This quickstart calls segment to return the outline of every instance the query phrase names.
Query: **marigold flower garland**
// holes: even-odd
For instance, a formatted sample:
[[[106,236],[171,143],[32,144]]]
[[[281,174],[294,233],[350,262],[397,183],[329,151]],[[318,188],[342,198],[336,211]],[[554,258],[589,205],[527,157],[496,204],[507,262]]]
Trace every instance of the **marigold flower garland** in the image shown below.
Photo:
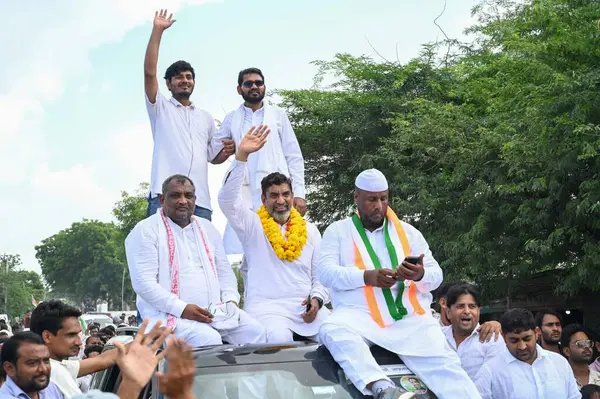
[[[307,233],[306,222],[295,208],[291,208],[290,219],[287,225],[287,230],[284,237],[281,232],[280,226],[271,216],[263,205],[257,212],[260,218],[264,231],[276,254],[281,260],[293,261],[299,258],[302,252],[303,247],[307,241]]]

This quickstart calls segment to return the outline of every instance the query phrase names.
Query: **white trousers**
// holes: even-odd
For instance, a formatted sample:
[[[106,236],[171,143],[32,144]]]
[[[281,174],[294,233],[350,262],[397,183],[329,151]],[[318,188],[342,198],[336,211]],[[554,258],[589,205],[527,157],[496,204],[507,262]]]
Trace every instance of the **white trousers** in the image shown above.
[[[259,343],[266,342],[266,333],[264,327],[257,321],[241,309],[240,312],[240,318],[238,326],[232,329],[218,331],[208,324],[185,319],[179,319],[174,332],[177,337],[183,339],[185,342],[193,347],[197,347],[222,344],[224,340],[236,345]]]
[[[333,357],[351,381],[363,394],[368,395],[373,393],[366,387],[371,383],[380,380],[390,380],[381,369],[370,352],[370,343],[357,333],[345,326],[328,323],[322,325],[319,334],[321,342],[327,347]],[[462,368],[458,355],[446,344],[443,353],[428,357],[398,355],[405,365],[412,371],[436,394],[439,399],[482,399],[474,384]],[[418,340],[418,335],[409,339]]]
[[[270,317],[264,320],[261,320],[261,324],[265,327],[266,331],[266,338],[267,342],[272,343],[286,343],[293,342],[294,331],[278,322],[276,317]],[[317,342],[318,340],[318,335],[317,335],[303,337],[312,341]]]

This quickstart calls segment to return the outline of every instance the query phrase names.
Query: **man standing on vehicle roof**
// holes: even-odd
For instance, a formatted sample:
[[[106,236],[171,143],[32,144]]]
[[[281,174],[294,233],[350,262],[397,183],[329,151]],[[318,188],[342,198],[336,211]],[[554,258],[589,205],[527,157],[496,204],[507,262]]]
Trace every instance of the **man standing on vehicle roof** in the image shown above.
[[[143,318],[149,318],[152,324],[162,320],[180,338],[195,347],[222,344],[222,337],[233,344],[240,344],[265,342],[265,329],[245,312],[238,308],[240,296],[237,289],[237,281],[223,248],[220,234],[209,220],[194,216],[195,190],[194,184],[187,176],[175,175],[165,179],[160,198],[162,208],[155,214],[139,222],[125,240],[126,254],[133,288],[137,295],[137,308]]]
[[[242,190],[247,164],[251,154],[258,152],[268,140],[279,140],[269,135],[270,130],[265,124],[257,128],[252,127],[239,143],[234,164],[219,194],[219,206],[241,241],[248,266],[247,291],[245,297],[245,309],[266,328],[268,342],[293,342],[293,333],[316,341],[320,325],[330,312],[323,305],[329,301],[329,293],[318,280],[316,269],[321,238],[318,229],[311,223],[305,221],[293,205],[294,201],[293,182],[282,173],[271,173],[261,180],[261,198],[263,206],[255,213],[244,204]]]
[[[213,138],[216,134],[216,127],[213,119],[208,112],[199,108],[189,100],[195,86],[195,71],[187,61],[177,61],[168,68],[164,76],[167,88],[172,94],[170,100],[160,93],[157,77],[157,67],[159,47],[163,32],[173,25],[172,13],[169,17],[166,9],[155,14],[151,36],[146,51],[144,63],[144,81],[146,106],[150,121],[154,143],[150,191],[148,203],[147,216],[153,215],[160,206],[161,183],[170,175],[179,174],[187,176],[198,185],[194,214],[209,220],[212,214],[208,182],[208,162],[212,162],[222,150],[222,144],[218,149],[213,143]],[[225,144],[229,145],[233,142],[226,139]]]
[[[325,231],[321,247],[318,267],[320,282],[331,290],[333,312],[324,322],[320,330],[320,338],[348,377],[363,394],[373,394],[376,399],[409,398],[414,395],[394,385],[378,365],[369,350],[369,344],[375,344],[399,355],[402,361],[441,399],[452,398],[481,398],[475,386],[461,366],[459,356],[449,348],[438,322],[429,311],[432,299],[431,291],[438,287],[442,281],[442,271],[432,254],[422,234],[412,226],[400,220],[388,205],[389,188],[385,176],[375,168],[361,172],[356,179],[354,197],[358,210],[352,217],[334,223]]]

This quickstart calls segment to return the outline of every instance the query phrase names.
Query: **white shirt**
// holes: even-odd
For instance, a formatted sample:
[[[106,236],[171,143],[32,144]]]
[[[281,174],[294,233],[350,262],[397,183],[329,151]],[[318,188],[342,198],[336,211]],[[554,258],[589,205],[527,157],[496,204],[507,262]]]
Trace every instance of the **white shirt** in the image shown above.
[[[482,365],[487,361],[503,353],[506,349],[506,345],[501,336],[496,342],[494,338],[489,342],[481,343],[479,334],[477,331],[481,325],[477,324],[470,336],[468,337],[457,347],[456,341],[453,335],[452,326],[444,326],[442,329],[451,348],[455,350],[460,358],[462,367],[472,380],[474,379]]]
[[[270,126],[271,129],[270,138],[279,137],[282,147],[285,159],[287,162],[294,193],[294,197],[306,199],[304,172],[304,159],[297,139],[286,112],[280,108],[271,106],[271,107],[277,114],[277,132],[273,131],[273,127]],[[213,145],[217,154],[223,147],[221,139],[230,139],[233,137],[232,130],[232,124],[233,116],[236,111],[232,111],[226,115],[221,126],[217,134],[213,140]],[[264,106],[256,111],[244,106],[245,115],[244,113],[243,136],[253,126],[260,126],[264,120]]]
[[[154,142],[151,176],[150,194],[153,198],[162,192],[162,184],[170,175],[179,174],[187,176],[193,181],[196,188],[196,205],[211,210],[208,182],[208,163],[214,159],[221,148],[216,148],[211,141],[216,134],[215,122],[208,112],[198,108],[194,105],[184,106],[173,98],[168,99],[157,91],[156,102],[152,105],[146,95],[146,106],[150,121]]]
[[[572,370],[566,359],[560,355],[543,349],[537,344],[537,359],[530,365],[517,359],[506,349],[498,356],[485,363],[476,377],[474,381],[483,399],[547,399],[551,398],[572,399],[581,398]]]
[[[259,216],[243,204],[241,193],[246,164],[236,160],[233,168],[219,194],[219,205],[242,243],[248,270],[247,292],[245,294],[245,310],[260,321],[264,317],[272,315],[285,316],[293,325],[292,330],[303,336],[317,335],[321,319],[327,315],[328,311],[324,306],[318,313],[318,319],[306,326],[301,316],[305,309],[301,302],[309,296],[318,297],[328,304],[329,300],[328,290],[319,282],[316,271],[321,237],[317,227],[307,221],[307,241],[302,250],[300,257],[293,261],[284,261],[278,258],[266,236]],[[288,225],[280,226],[282,234]]]
[[[158,223],[162,223],[159,213],[140,221],[128,236],[125,242],[127,260],[133,287],[138,296],[138,309],[142,315],[149,314],[156,310],[180,317],[186,305],[190,303],[206,308],[210,304],[208,301],[207,280],[205,273],[213,272],[202,267],[198,248],[203,248],[203,242],[198,246],[195,241],[195,223],[191,223],[183,229],[167,218],[172,229],[178,254],[180,284],[179,297],[170,291],[170,280],[164,282],[164,286],[159,283],[159,263],[168,269],[168,259],[160,259],[160,253],[169,253],[163,247],[163,251],[159,250],[159,235]],[[213,255],[218,277],[221,298],[222,302],[233,301],[239,302],[239,294],[237,288],[237,281],[223,248],[220,234],[208,219],[197,218],[206,234]]]
[[[51,381],[56,384],[66,398],[69,398],[73,396],[80,395],[82,392],[78,385],[77,381],[80,365],[79,361],[69,360],[64,360],[60,362],[50,358],[51,366]]]

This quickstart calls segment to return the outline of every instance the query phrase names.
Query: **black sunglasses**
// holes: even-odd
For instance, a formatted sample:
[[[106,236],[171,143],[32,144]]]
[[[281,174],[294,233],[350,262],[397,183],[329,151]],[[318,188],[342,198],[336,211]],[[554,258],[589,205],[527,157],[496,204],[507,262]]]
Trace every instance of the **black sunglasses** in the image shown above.
[[[260,87],[264,86],[264,81],[262,80],[257,80],[253,81],[251,80],[247,80],[249,81],[244,81],[242,84],[243,87],[248,88],[252,88],[253,85],[257,85],[255,86]]]

